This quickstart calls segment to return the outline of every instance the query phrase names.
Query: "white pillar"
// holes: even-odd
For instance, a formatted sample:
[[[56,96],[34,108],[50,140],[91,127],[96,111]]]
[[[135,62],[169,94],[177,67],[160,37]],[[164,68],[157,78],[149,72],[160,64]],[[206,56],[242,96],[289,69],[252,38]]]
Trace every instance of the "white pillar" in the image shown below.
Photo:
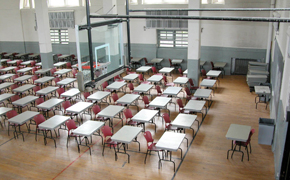
[[[48,12],[47,1],[45,0],[39,0],[35,1],[35,9],[37,21],[37,28],[39,42],[39,46],[41,57],[42,67],[45,68],[51,68],[53,67],[52,48],[50,36],[50,30]]]
[[[189,20],[188,23],[188,59],[187,63],[188,73],[188,78],[192,78],[195,85],[196,86],[200,85],[199,84],[200,66],[200,64],[199,66],[200,60],[200,46],[201,32],[201,28],[200,21],[198,20]],[[200,8],[200,0],[189,0],[188,7],[189,8],[191,9],[196,8]],[[190,16],[200,16],[200,12],[198,11],[189,11],[188,14]]]

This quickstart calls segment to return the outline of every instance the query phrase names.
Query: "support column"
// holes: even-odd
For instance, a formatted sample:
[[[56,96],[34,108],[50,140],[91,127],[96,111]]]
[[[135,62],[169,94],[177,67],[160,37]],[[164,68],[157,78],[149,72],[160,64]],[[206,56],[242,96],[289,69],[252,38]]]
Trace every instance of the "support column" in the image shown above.
[[[50,30],[48,12],[47,1],[45,0],[38,0],[36,1],[35,2],[35,9],[37,21],[37,30],[39,42],[39,47],[41,56],[42,68],[53,68],[52,46],[51,43],[50,34]]]
[[[200,21],[198,20],[189,20],[188,23],[188,58],[187,62],[188,74],[188,78],[192,78],[195,85],[195,86],[199,86],[200,66],[200,46],[201,32],[201,28]],[[189,0],[188,7],[189,8],[191,9],[196,8],[200,8],[200,0]],[[200,16],[200,12],[198,11],[189,11],[188,14],[190,16]]]

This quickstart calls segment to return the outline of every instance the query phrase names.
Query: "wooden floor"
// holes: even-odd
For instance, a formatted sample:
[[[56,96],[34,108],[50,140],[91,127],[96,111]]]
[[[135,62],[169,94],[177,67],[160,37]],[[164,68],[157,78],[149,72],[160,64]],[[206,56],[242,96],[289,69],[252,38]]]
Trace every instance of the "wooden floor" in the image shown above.
[[[225,76],[221,81],[213,98],[213,103],[206,117],[194,139],[192,137],[192,131],[186,130],[186,136],[189,140],[190,146],[186,147],[186,141],[181,145],[184,157],[182,162],[180,158],[180,151],[173,153],[173,157],[176,164],[177,170],[175,174],[173,170],[173,163],[169,162],[163,162],[162,167],[158,170],[158,155],[153,151],[151,155],[147,157],[147,164],[144,163],[146,148],[146,141],[142,133],[139,134],[138,139],[141,145],[141,152],[138,151],[138,147],[136,143],[129,144],[130,163],[128,163],[126,155],[118,154],[118,160],[115,162],[113,149],[106,148],[104,157],[101,153],[102,149],[100,136],[93,136],[92,156],[90,155],[87,147],[81,147],[80,153],[78,153],[76,143],[72,137],[67,148],[66,144],[67,132],[62,130],[58,139],[56,149],[52,140],[48,140],[46,147],[43,142],[43,136],[38,136],[38,141],[34,140],[34,132],[29,133],[25,133],[25,143],[21,138],[14,139],[12,133],[8,137],[7,126],[0,129],[0,179],[195,179],[199,180],[228,179],[242,180],[247,179],[251,179],[255,180],[262,179],[274,179],[274,158],[270,146],[262,145],[258,144],[258,123],[259,117],[269,118],[269,110],[265,110],[265,104],[259,104],[256,110],[254,100],[256,94],[250,93],[245,80],[245,76]],[[245,155],[244,162],[241,162],[241,154],[235,153],[232,159],[226,159],[227,150],[230,148],[231,142],[225,138],[226,133],[231,123],[249,125],[256,129],[256,133],[252,137],[252,153],[248,162]],[[157,127],[157,131],[155,134],[153,125],[147,124],[145,129],[152,132],[153,137],[156,142],[160,138],[164,131],[164,125],[160,119],[156,119]],[[173,104],[169,106],[171,113],[171,121],[175,118],[178,113]],[[115,132],[121,127],[121,123],[116,120],[114,120]],[[136,108],[132,107],[133,114],[137,113]],[[192,126],[197,131],[197,123]],[[139,106],[143,108],[143,104],[140,100]],[[22,131],[27,131],[25,126]],[[151,93],[155,93],[154,89]]]

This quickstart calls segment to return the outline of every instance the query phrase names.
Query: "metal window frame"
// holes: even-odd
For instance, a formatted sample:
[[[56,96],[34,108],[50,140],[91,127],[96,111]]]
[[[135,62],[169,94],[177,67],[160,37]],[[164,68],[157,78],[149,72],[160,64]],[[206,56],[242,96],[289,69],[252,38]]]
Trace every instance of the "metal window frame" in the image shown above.
[[[186,46],[181,44],[181,46],[176,46],[176,40],[177,42],[176,38],[177,38],[176,34],[181,34],[179,33],[175,33],[178,31],[186,31],[188,35],[188,30],[180,30],[164,29],[157,29],[157,44],[158,48],[186,48],[188,47],[188,43]],[[161,38],[161,31],[166,31],[166,36],[166,38],[168,33],[167,32],[172,32],[173,36],[172,40],[173,42],[173,47],[167,47],[161,46],[161,42],[159,41],[163,40]],[[185,42],[183,36],[181,41],[180,39],[181,42]],[[189,40],[185,41],[188,42],[188,41]],[[164,44],[163,42],[162,44]],[[188,40],[188,37],[187,38]]]
[[[54,44],[60,44],[65,45],[69,44],[69,42],[68,29],[50,29],[50,31],[51,43]],[[51,33],[57,33],[57,35],[52,35]],[[60,41],[58,42],[57,42],[53,39],[57,39]],[[68,39],[67,41],[63,41],[62,39]],[[66,33],[66,35],[62,35],[62,33]],[[61,31],[66,31],[64,32]]]

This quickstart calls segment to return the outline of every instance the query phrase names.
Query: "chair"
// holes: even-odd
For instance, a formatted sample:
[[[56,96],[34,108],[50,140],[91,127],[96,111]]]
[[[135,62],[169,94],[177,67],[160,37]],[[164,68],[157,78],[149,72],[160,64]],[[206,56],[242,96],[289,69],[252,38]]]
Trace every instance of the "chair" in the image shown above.
[[[147,132],[143,132],[145,133],[143,134],[147,142],[147,151],[145,157],[144,164],[146,164],[146,159],[149,152],[150,155],[152,150],[153,151],[157,152],[159,159],[160,161],[160,157],[159,153],[160,151],[163,152],[163,150],[156,148],[156,143],[154,143],[154,138],[153,140],[152,135],[150,131],[145,131]]]
[[[134,92],[134,87],[133,83],[128,83],[128,86],[131,94],[140,94],[138,92]]]
[[[203,68],[202,71],[201,69],[202,79],[211,79],[211,77],[208,77],[206,74],[206,72]]]
[[[152,63],[148,63],[147,57],[146,59],[145,57],[143,58],[145,62],[146,67],[147,66],[153,66],[154,64]]]
[[[117,105],[124,106],[122,104],[118,104],[117,101],[119,98],[117,94],[115,93],[114,92],[111,96],[113,101],[115,105]]]
[[[183,72],[181,68],[178,68],[180,78],[181,77],[187,77],[187,76],[183,74]]]
[[[36,126],[35,137],[36,142],[37,140],[37,133],[40,131],[48,131],[45,129],[41,129],[37,126],[40,126],[38,125],[44,122],[46,120],[44,116],[42,115],[44,114],[39,114],[35,116],[33,117],[35,118],[33,118],[35,122]]]
[[[58,94],[58,98],[61,98],[61,94],[65,92],[65,89],[64,88],[60,88],[56,90]]]
[[[184,106],[182,100],[178,98],[177,100],[176,98],[176,101],[179,107],[179,113],[184,113],[188,114],[192,112],[185,110],[184,111]]]
[[[223,69],[214,67],[214,64],[211,60],[210,64],[211,63],[212,70],[221,70]]]
[[[124,80],[121,80],[123,79],[119,76],[121,75],[117,75],[114,77],[114,81],[120,82],[124,82]]]
[[[193,80],[191,78],[187,79],[189,80],[190,89],[191,93],[192,91],[196,92],[194,91],[200,88],[198,86],[194,86]]]
[[[87,100],[87,96],[88,97],[91,95],[90,92],[84,92],[83,94],[85,101],[89,101],[91,100]]]
[[[180,64],[173,64],[171,59],[168,59],[170,64],[170,67],[172,67],[176,69],[181,68],[182,68]]]
[[[41,98],[36,99],[35,101],[36,105],[38,105],[44,102],[44,99],[40,97]],[[42,111],[42,110],[38,108],[35,106],[36,107],[32,106],[31,106],[30,110],[32,107],[37,108],[37,111],[40,111],[38,112]]]
[[[251,129],[248,139],[246,142],[236,141],[233,142],[235,146],[234,145],[234,150],[231,156],[232,158],[237,146],[239,147],[239,151],[241,151],[242,153],[242,160],[240,161],[243,161],[243,158],[244,154],[241,150],[241,147],[245,147],[246,152],[247,150],[248,162],[249,160],[249,159],[248,144],[250,147],[250,154],[251,152],[251,142],[250,144],[251,140],[251,136],[255,133],[255,129]]]
[[[75,116],[77,117],[77,114],[66,112],[66,109],[70,107],[71,107],[71,105],[70,101],[65,101],[61,103],[63,104],[62,105],[64,109],[64,111],[63,115],[67,115],[71,117],[71,119],[74,115]]]
[[[15,110],[10,110],[12,111],[8,111],[6,114],[7,119],[10,119],[18,115],[17,111]],[[15,128],[19,125],[17,124],[15,124],[8,121],[8,136],[9,134],[9,126],[11,126]],[[15,134],[14,132],[14,137],[16,137]],[[25,122],[26,126],[27,126],[27,125]],[[5,120],[4,123],[5,125]],[[24,141],[24,136],[23,139]],[[23,134],[22,135],[23,137]]]
[[[143,76],[143,74],[140,74],[138,75],[139,81],[141,84],[150,84],[150,82],[146,81],[145,80]]]
[[[106,89],[108,85],[108,82],[106,80],[103,84],[102,82],[102,89],[101,87],[102,91],[112,92],[108,89]]]
[[[162,73],[158,73],[156,67],[155,66],[151,66],[153,67],[151,68],[154,75],[162,75]]]
[[[38,79],[38,76],[37,75],[33,75],[31,78],[32,80],[33,85],[35,81],[36,80]]]
[[[16,74],[19,69],[20,71],[20,67],[18,66],[15,68],[14,69],[14,70]]]
[[[76,142],[77,141],[77,137],[81,137],[79,135],[75,135],[73,132],[73,130],[77,128],[77,127],[73,119],[70,119],[65,122],[65,123],[68,130],[67,145],[66,145],[68,148],[68,142],[70,138],[71,137],[75,137]]]
[[[93,113],[91,113],[91,119],[93,120],[104,121],[105,122],[111,120],[109,118],[99,117],[98,114],[101,110],[101,108],[99,107],[100,106],[95,104],[92,108]],[[92,116],[94,112],[95,117],[93,118]]]
[[[136,74],[136,72],[132,72],[130,68],[126,68],[126,72],[127,76],[129,74]]]
[[[130,109],[126,109],[125,108],[124,113],[126,120],[126,124],[129,125],[134,126],[143,125],[144,127],[144,123],[139,123],[135,121],[134,122],[131,118],[133,117],[132,113]]]
[[[12,90],[19,87],[18,84],[14,84],[10,86],[12,92]]]
[[[72,69],[72,73],[74,79],[75,77],[76,79],[77,69]]]
[[[163,93],[160,87],[161,86],[156,85],[155,87],[157,91],[157,96],[168,97],[168,95],[163,95]]]
[[[35,86],[34,88],[33,86],[34,95],[38,95],[35,93],[41,89],[41,87],[39,86]]]
[[[186,93],[186,102],[190,100],[198,100],[198,98],[192,96],[192,95],[188,87],[185,87],[184,89]]]
[[[163,76],[163,80],[165,88],[167,86],[174,86],[174,85],[173,81],[172,83],[168,83],[167,78],[164,74]]]
[[[12,82],[15,83],[15,79],[19,77],[19,76],[20,75],[16,74],[12,76]]]
[[[35,72],[38,70],[37,67],[33,67],[32,70],[32,74],[35,75],[37,74]]]
[[[17,68],[18,67],[22,65],[20,64],[24,61],[21,60],[20,60],[16,61]]]
[[[165,113],[162,115],[162,116],[165,122],[165,131],[171,130],[174,131],[180,131],[180,133],[183,129],[182,128],[174,127],[172,126],[169,114]]]
[[[72,66],[70,62],[67,62],[66,65],[67,70],[68,69],[72,69]]]
[[[58,81],[59,83],[60,79],[59,77],[56,77],[53,79],[55,86],[59,86],[57,84]]]
[[[31,63],[31,67],[35,66],[36,65],[36,61],[31,61],[30,65]]]
[[[115,149],[116,145],[118,149],[119,149],[118,145],[121,143],[113,141],[112,141],[110,137],[114,135],[113,134],[110,127],[107,125],[106,125],[102,127],[101,130],[104,136],[104,142],[103,147],[102,156],[104,156],[104,153],[105,145],[108,145],[111,149],[112,145],[115,151],[116,151]],[[106,138],[109,137],[108,139]],[[115,155],[116,157],[116,154]]]

